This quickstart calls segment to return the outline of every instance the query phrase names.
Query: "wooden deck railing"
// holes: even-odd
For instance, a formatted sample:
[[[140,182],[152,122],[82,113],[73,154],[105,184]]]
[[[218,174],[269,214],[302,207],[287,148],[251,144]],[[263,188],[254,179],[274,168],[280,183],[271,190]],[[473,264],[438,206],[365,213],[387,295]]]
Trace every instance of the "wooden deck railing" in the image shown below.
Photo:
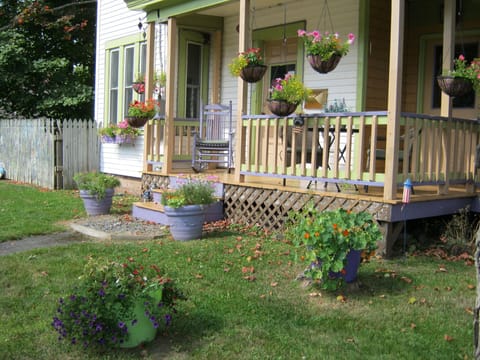
[[[284,118],[268,115],[247,115],[242,117],[242,134],[235,134],[235,141],[242,139],[244,146],[240,164],[235,164],[235,169],[243,175],[348,184],[383,187],[385,179],[387,112],[378,112],[311,114]],[[480,141],[480,121],[403,113],[401,120],[396,183],[401,186],[408,177],[415,186],[431,185],[466,184],[479,179],[475,161],[476,148]],[[174,160],[190,160],[193,133],[198,130],[198,119],[175,119]],[[165,119],[149,121],[147,160],[150,164],[162,163],[165,128]]]
[[[371,186],[384,186],[385,175],[387,113],[383,112],[352,113],[305,115],[282,118],[263,115],[249,115],[242,118],[243,137],[246,143],[240,166],[241,174],[255,176],[270,176],[288,179],[298,179]],[[478,180],[475,164],[475,153],[480,137],[480,121],[439,117],[407,113],[402,113],[398,155],[398,173],[396,181],[400,187],[408,177],[416,185],[424,185],[452,183],[464,184],[472,180]]]

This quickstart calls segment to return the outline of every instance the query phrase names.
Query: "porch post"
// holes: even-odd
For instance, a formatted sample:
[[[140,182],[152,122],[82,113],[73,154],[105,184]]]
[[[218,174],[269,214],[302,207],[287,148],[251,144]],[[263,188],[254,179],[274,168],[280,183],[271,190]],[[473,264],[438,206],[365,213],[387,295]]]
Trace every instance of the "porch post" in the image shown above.
[[[177,34],[177,28],[176,19],[172,17],[168,19],[167,54],[167,64],[166,68],[167,78],[166,84],[165,121],[164,152],[164,162],[162,168],[162,174],[168,175],[172,171],[173,165],[173,157],[175,136],[174,121],[174,102],[175,98],[174,93],[174,88],[176,56]]]
[[[392,0],[391,13],[391,28],[390,43],[389,66],[388,97],[388,120],[387,129],[386,148],[385,171],[384,200],[392,200],[396,198],[397,186],[398,157],[400,128],[401,98],[402,91],[403,55],[404,19],[404,9],[405,7],[404,0]]]
[[[444,4],[443,44],[442,61],[442,69],[451,70],[453,66],[452,60],[454,56],[455,42],[455,36],[456,0],[446,0]],[[437,190],[438,194],[444,194],[448,193],[449,183],[450,141],[449,133],[447,129],[442,129],[442,154],[441,154],[443,161],[438,159],[439,163],[441,161],[441,172],[445,174],[445,185],[439,185]],[[453,102],[452,98],[441,91],[441,116],[450,118],[452,115]]]
[[[245,177],[240,175],[240,168],[245,158],[244,154],[245,144],[242,122],[242,115],[246,113],[247,105],[247,84],[238,76],[237,95],[238,100],[237,104],[236,125],[235,139],[234,180],[237,182],[243,182]],[[247,47],[248,36],[252,33],[249,27],[250,11],[250,0],[240,0],[239,23],[239,52],[243,52]]]
[[[146,63],[145,86],[145,94],[153,94],[154,63],[155,33],[155,22],[148,23],[147,34]],[[152,166],[148,164],[148,159],[149,151],[152,145],[152,139],[150,135],[151,127],[152,126],[147,123],[144,127],[144,163],[143,167],[144,171],[151,171]]]

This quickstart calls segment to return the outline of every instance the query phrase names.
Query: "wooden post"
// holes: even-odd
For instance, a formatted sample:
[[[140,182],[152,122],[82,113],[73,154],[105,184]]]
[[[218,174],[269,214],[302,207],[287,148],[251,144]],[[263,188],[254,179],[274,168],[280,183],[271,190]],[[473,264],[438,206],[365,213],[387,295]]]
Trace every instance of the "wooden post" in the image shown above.
[[[388,97],[388,115],[386,147],[385,172],[385,181],[383,198],[386,200],[392,200],[396,198],[397,186],[398,157],[400,130],[401,94],[402,94],[403,52],[404,24],[404,15],[405,7],[404,0],[392,0],[391,15],[391,26],[389,68]]]
[[[238,101],[237,106],[235,139],[234,180],[238,182],[243,182],[244,178],[240,173],[240,167],[244,160],[245,139],[243,135],[242,116],[247,108],[247,84],[238,76],[237,95]],[[249,27],[250,11],[250,0],[240,0],[239,32],[239,52],[243,52],[247,47],[248,35],[252,33]]]
[[[155,34],[155,22],[149,22],[147,30],[147,35],[146,39],[147,43],[146,54],[146,68],[145,81],[146,85],[145,89],[146,99],[149,99],[153,93],[154,64]],[[150,134],[152,130],[151,126],[147,123],[144,127],[144,163],[143,167],[144,171],[151,171],[152,166],[148,164],[148,157],[152,144],[152,138]]]
[[[174,95],[175,74],[176,58],[177,36],[177,28],[176,19],[172,17],[168,19],[168,30],[167,46],[168,50],[166,71],[167,75],[166,90],[165,117],[164,156],[164,162],[162,168],[162,174],[167,175],[171,173],[173,166],[173,158],[175,139],[174,116],[174,101],[176,98]]]
[[[442,55],[443,59],[442,68],[448,70],[452,69],[455,45],[455,24],[456,2],[455,0],[446,0],[444,6],[444,18],[443,41],[443,50]],[[437,190],[438,194],[444,194],[448,193],[449,184],[450,154],[450,133],[447,128],[441,128],[441,134],[442,156],[441,171],[445,176],[445,185],[439,185]],[[441,116],[450,118],[452,115],[452,98],[443,92],[441,94]],[[436,160],[441,162],[441,159]]]

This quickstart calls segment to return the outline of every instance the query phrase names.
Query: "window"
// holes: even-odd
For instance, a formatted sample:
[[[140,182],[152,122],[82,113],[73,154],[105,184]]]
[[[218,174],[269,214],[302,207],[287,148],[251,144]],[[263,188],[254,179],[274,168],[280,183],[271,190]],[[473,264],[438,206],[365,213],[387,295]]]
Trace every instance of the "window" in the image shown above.
[[[133,42],[130,38],[125,41],[120,40],[112,42],[112,46],[107,48],[107,60],[105,72],[108,76],[106,80],[105,105],[105,123],[116,124],[127,114],[129,104],[135,99],[145,101],[145,95],[135,93],[132,86],[137,76],[146,72],[146,42]]]
[[[119,89],[118,90],[119,82],[118,72],[119,62],[119,49],[111,50],[110,57],[110,74],[109,97],[110,103],[108,121],[104,121],[113,124],[117,122],[116,120],[118,116],[117,106]]]

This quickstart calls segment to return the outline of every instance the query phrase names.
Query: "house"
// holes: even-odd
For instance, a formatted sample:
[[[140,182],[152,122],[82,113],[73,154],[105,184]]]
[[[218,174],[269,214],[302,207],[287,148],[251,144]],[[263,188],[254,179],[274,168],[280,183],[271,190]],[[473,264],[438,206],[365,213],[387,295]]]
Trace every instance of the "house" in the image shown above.
[[[146,94],[154,94],[153,78],[156,71],[165,69],[167,76],[163,112],[145,126],[143,139],[130,148],[120,147],[102,149],[102,171],[141,179],[143,188],[168,185],[170,176],[190,170],[192,134],[197,130],[201,104],[232,102],[235,123],[234,166],[230,175],[226,170],[209,169],[223,175],[225,215],[235,221],[247,222],[274,229],[280,229],[288,211],[297,209],[312,200],[325,209],[342,206],[357,211],[368,211],[374,214],[385,232],[384,252],[389,252],[405,220],[453,213],[467,206],[479,212],[476,186],[478,182],[477,147],[480,142],[479,95],[472,92],[462,98],[451,98],[437,87],[436,76],[452,66],[452,59],[461,53],[471,60],[480,55],[480,3],[475,0],[354,0],[319,1],[315,0],[205,0],[201,1],[125,0],[124,2],[104,1],[99,4],[98,22],[96,119],[100,122],[121,121],[131,94],[132,70],[139,69],[146,74]],[[347,56],[343,57],[335,70],[326,74],[315,73],[306,59],[303,42],[297,36],[298,29],[338,32],[342,37],[354,32],[357,39]],[[295,116],[283,117],[272,116],[266,105],[271,79],[292,71],[327,104],[303,104]],[[251,84],[229,75],[228,65],[232,58],[249,47],[263,48],[268,69],[262,81]],[[407,204],[402,201],[403,190],[408,178],[414,190]],[[334,103],[346,104],[340,113],[325,112],[325,108]],[[291,132],[297,118],[301,120],[303,130]]]

